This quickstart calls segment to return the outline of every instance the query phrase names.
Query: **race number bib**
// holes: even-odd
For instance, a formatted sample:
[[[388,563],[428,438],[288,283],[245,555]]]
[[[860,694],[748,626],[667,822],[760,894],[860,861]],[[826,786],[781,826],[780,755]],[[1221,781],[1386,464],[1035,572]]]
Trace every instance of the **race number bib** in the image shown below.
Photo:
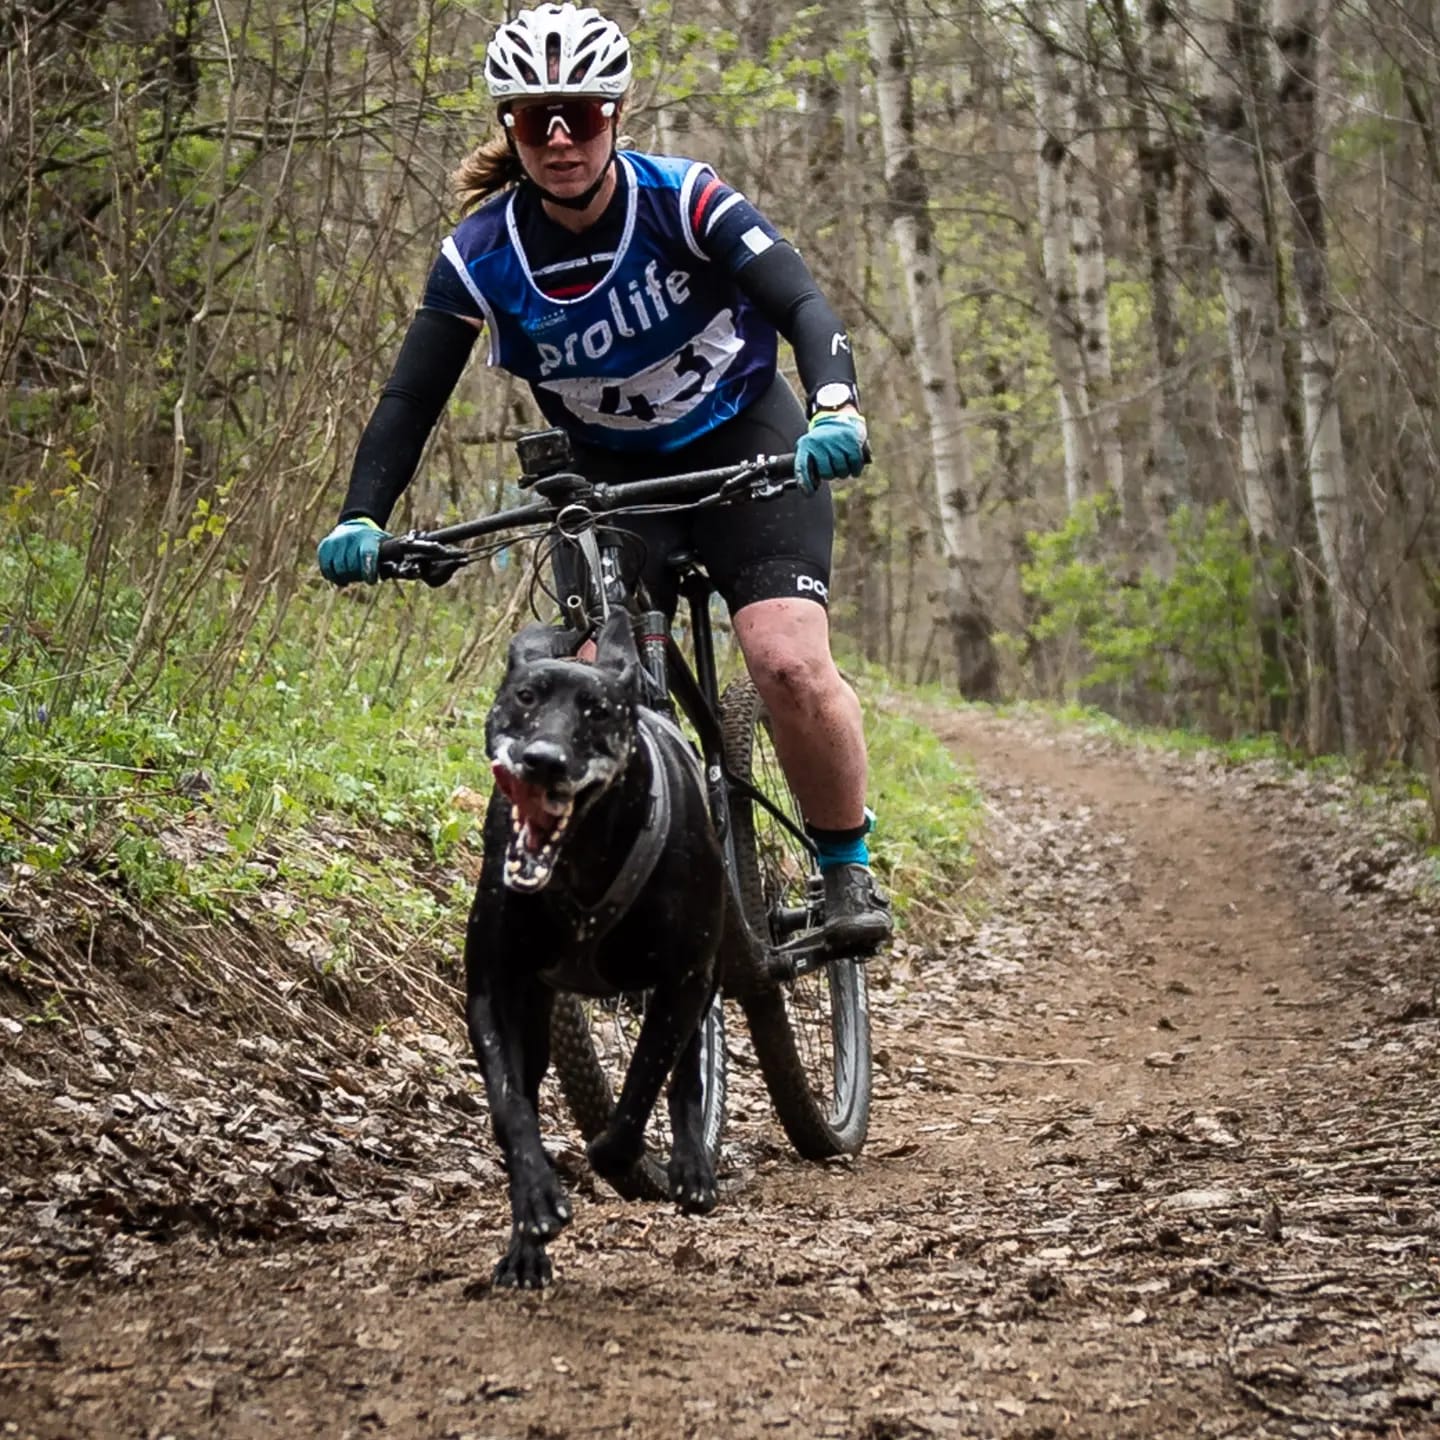
[[[631,431],[668,424],[687,415],[712,391],[745,348],[736,332],[733,310],[724,309],[701,332],[668,357],[628,377],[594,377],[539,380],[537,387],[557,396],[570,414],[586,425]]]

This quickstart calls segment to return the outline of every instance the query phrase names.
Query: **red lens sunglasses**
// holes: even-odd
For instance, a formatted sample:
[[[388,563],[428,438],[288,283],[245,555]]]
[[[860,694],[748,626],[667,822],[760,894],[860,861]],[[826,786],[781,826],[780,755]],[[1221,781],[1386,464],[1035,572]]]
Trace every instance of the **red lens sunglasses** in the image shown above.
[[[529,105],[505,110],[501,116],[503,124],[523,144],[542,147],[548,142],[556,123],[561,124],[574,143],[585,143],[604,132],[616,110],[615,102],[578,98],[549,104]]]

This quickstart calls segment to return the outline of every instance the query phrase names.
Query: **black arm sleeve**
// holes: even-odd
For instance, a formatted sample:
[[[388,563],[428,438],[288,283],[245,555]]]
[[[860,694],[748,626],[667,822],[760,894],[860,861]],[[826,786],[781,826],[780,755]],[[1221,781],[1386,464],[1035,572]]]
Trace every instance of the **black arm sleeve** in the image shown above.
[[[383,526],[414,473],[426,443],[465,366],[478,333],[474,326],[454,315],[423,308],[416,313],[406,333],[398,359],[357,448],[341,520],[367,516]]]
[[[787,340],[792,347],[807,398],[813,401],[816,390],[826,383],[840,381],[856,387],[857,380],[848,337],[841,321],[821,292],[803,259],[788,242],[781,240],[745,264],[734,277],[734,283]]]

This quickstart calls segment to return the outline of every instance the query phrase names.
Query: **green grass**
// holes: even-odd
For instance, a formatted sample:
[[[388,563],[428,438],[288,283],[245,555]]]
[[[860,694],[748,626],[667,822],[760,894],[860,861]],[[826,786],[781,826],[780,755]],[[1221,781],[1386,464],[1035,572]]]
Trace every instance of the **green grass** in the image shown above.
[[[488,785],[483,736],[485,693],[454,695],[444,678],[466,635],[459,607],[437,607],[428,642],[395,664],[398,624],[415,596],[391,593],[356,602],[315,587],[288,611],[278,640],[263,656],[242,654],[234,679],[219,696],[193,699],[196,674],[220,642],[230,585],[217,581],[171,645],[172,658],[144,694],[115,684],[140,612],[139,597],[123,589],[109,598],[82,662],[67,661],[57,635],[79,585],[80,557],[65,547],[32,545],[26,555],[7,545],[0,554],[0,861],[41,877],[77,864],[113,880],[140,905],[172,899],[204,916],[222,912],[243,896],[279,886],[293,893],[295,903],[272,912],[276,925],[304,922],[308,907],[359,894],[418,926],[433,927],[447,908],[415,883],[414,867],[384,863],[398,848],[438,865],[474,836],[478,816],[452,803],[457,790]],[[326,830],[339,825],[349,849],[325,857]],[[267,633],[265,612],[253,632]]]
[[[1046,706],[1028,702],[1019,702],[1002,708],[1005,712],[1043,714],[1077,730],[1105,736],[1137,746],[1185,754],[1209,753],[1231,764],[1241,765],[1266,760],[1301,769],[1307,763],[1299,751],[1285,744],[1280,737],[1272,734],[1249,735],[1223,740],[1195,731],[1175,728],[1138,726],[1121,721],[1093,707],[1075,703]]]
[[[916,919],[915,911],[944,915],[955,909],[957,892],[973,865],[973,842],[981,823],[981,801],[972,773],[960,766],[937,736],[893,704],[880,703],[894,693],[875,684],[874,678],[860,683],[870,761],[870,797],[878,821],[870,842],[875,868],[887,881],[900,922]]]
[[[262,610],[224,692],[197,700],[197,676],[222,644],[239,581],[221,575],[197,596],[171,642],[164,667],[132,684],[116,684],[143,611],[143,596],[123,587],[109,594],[83,655],[68,658],[61,636],[81,588],[84,558],[72,547],[0,541],[0,864],[34,883],[78,865],[120,887],[134,902],[214,918],[241,909],[283,932],[324,923],[330,966],[344,970],[354,950],[349,913],[379,913],[406,936],[431,936],[442,955],[457,956],[468,895],[457,862],[474,860],[480,817],[462,794],[489,790],[483,731],[490,683],[446,679],[476,624],[461,583],[439,594],[418,587],[338,594],[317,579],[290,603],[273,644],[260,651],[274,614]],[[896,894],[897,910],[945,908],[968,869],[977,808],[970,782],[935,737],[888,704],[867,704],[877,865]],[[866,694],[884,696],[878,676]]]
[[[191,603],[159,669],[118,684],[143,611],[143,595],[123,586],[111,588],[78,655],[62,638],[86,614],[82,554],[72,547],[12,536],[0,542],[0,876],[42,884],[76,866],[119,887],[133,902],[207,920],[245,913],[283,934],[323,938],[323,969],[345,974],[362,951],[354,927],[381,921],[400,945],[422,942],[442,959],[457,960],[481,820],[472,798],[489,790],[483,731],[491,679],[448,679],[478,620],[463,582],[443,592],[397,587],[344,595],[309,580],[275,627],[273,604],[261,608],[224,690],[209,694],[196,680],[223,645],[239,579],[219,574]],[[871,854],[912,934],[946,925],[971,870],[982,807],[973,777],[914,716],[923,705],[955,707],[951,690],[896,688],[882,672],[846,661],[864,703],[871,764],[870,801],[879,816]],[[1268,735],[1221,742],[1193,732],[1128,726],[1086,706],[1015,705],[1007,709],[1129,744],[1326,777],[1350,800],[1422,846],[1431,843],[1423,783],[1399,767],[1360,777],[1335,756],[1310,760]]]
[[[1032,702],[1018,702],[999,708],[1001,713],[1042,715],[1068,727],[1106,737],[1134,746],[1183,754],[1208,754],[1224,764],[1239,766],[1268,761],[1284,773],[1328,776],[1352,786],[1360,798],[1399,800],[1426,799],[1427,792],[1422,775],[1396,763],[1360,773],[1345,757],[1333,754],[1310,755],[1274,734],[1248,734],[1226,739],[1175,728],[1139,726],[1123,722],[1095,708],[1077,704],[1043,705]]]

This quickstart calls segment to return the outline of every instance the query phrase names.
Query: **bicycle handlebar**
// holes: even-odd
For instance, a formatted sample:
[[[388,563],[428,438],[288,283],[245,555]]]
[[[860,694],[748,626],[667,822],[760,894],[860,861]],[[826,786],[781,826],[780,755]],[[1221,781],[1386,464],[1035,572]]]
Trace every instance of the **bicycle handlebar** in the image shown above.
[[[756,499],[770,498],[794,482],[794,453],[761,457],[731,466],[622,483],[595,483],[565,471],[538,479],[535,486],[545,498],[539,502],[500,511],[485,517],[433,530],[390,537],[381,542],[378,568],[381,578],[431,578],[429,571],[437,572],[437,580],[443,580],[472,558],[469,552],[454,548],[463,542],[537,523],[551,523],[569,505],[580,504],[596,512],[611,511],[635,504],[724,495],[727,487]]]

